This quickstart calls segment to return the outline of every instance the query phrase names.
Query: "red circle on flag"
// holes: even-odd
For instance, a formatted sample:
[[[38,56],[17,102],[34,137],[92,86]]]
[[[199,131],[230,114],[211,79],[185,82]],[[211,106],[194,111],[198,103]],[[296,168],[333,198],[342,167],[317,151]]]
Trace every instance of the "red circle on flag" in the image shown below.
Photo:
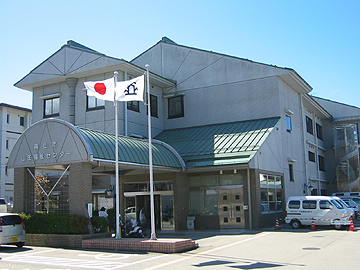
[[[101,95],[104,95],[106,92],[106,87],[104,83],[96,83],[94,86],[95,91]]]

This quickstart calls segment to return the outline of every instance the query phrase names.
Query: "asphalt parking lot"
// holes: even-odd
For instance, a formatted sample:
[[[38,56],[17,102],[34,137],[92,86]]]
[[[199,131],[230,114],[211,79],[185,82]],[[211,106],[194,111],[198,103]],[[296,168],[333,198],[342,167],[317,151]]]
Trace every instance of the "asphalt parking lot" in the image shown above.
[[[199,248],[187,252],[170,254],[150,252],[126,252],[119,250],[110,251],[106,250],[68,249],[25,246],[22,250],[11,246],[0,246],[0,269],[23,270],[58,270],[92,269],[111,270],[129,268],[133,270],[142,269],[150,270],[157,269],[227,269],[322,269],[328,270],[345,268],[358,269],[357,259],[360,255],[359,244],[360,240],[360,222],[356,221],[355,226],[359,231],[336,230],[331,227],[318,227],[315,231],[307,227],[296,230],[285,224],[280,224],[281,230],[275,230],[275,226],[263,230],[239,231],[232,230],[214,231],[188,231],[172,233],[168,232],[158,233],[157,237],[191,237],[199,243]]]

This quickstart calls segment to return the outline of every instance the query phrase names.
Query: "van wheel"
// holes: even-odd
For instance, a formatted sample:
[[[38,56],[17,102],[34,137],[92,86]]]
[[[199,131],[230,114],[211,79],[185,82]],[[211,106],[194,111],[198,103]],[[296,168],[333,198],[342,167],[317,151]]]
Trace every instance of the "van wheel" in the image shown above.
[[[334,225],[334,227],[337,231],[338,230],[342,229],[342,225],[338,224]],[[333,221],[340,221],[337,219],[335,220]]]
[[[291,227],[294,229],[299,229],[301,226],[301,224],[299,220],[293,220],[291,223]]]

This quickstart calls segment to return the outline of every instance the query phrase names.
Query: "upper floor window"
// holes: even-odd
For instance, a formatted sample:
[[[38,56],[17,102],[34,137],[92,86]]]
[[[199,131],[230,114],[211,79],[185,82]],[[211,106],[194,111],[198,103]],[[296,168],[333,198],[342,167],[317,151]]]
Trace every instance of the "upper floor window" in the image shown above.
[[[20,126],[25,126],[25,117],[21,116],[20,117]]]
[[[180,96],[176,96],[168,99],[168,118],[173,118],[184,117],[184,100],[182,95]]]
[[[306,124],[307,132],[313,135],[313,123],[312,119],[307,116],[306,117]]]
[[[9,125],[10,121],[10,114],[7,114],[7,122]]]
[[[140,102],[138,101],[128,101],[127,104],[127,109],[130,110],[137,112],[140,112],[140,108],[139,106]]]
[[[99,99],[98,99],[94,96],[87,96],[87,110],[90,110],[103,109],[105,105],[105,100]]]
[[[286,125],[287,131],[290,131],[288,132],[292,131],[292,129],[291,116],[287,115],[286,116]]]
[[[317,137],[318,139],[323,140],[323,135],[322,126],[317,123],[316,124],[316,131]]]
[[[46,117],[59,116],[60,102],[60,98],[58,97],[54,97],[56,98],[45,99],[44,102],[44,117]]]
[[[324,171],[325,173],[325,158],[323,156],[319,155],[318,154],[318,159],[319,169],[320,171]]]
[[[151,116],[156,117],[158,117],[158,107],[157,96],[153,95],[150,94],[150,102]]]
[[[309,161],[314,162],[316,162],[315,155],[315,153],[310,151],[308,151],[308,153]]]

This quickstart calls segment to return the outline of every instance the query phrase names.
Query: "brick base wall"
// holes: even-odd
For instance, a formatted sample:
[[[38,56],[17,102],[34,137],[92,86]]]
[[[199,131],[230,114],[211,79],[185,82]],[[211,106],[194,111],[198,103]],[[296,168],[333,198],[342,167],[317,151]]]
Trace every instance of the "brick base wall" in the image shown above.
[[[48,234],[26,234],[26,240],[25,245],[34,246],[52,247],[65,248],[82,248],[82,240],[86,239],[97,238],[107,237],[111,237],[111,233],[101,233],[97,234],[77,235]]]

